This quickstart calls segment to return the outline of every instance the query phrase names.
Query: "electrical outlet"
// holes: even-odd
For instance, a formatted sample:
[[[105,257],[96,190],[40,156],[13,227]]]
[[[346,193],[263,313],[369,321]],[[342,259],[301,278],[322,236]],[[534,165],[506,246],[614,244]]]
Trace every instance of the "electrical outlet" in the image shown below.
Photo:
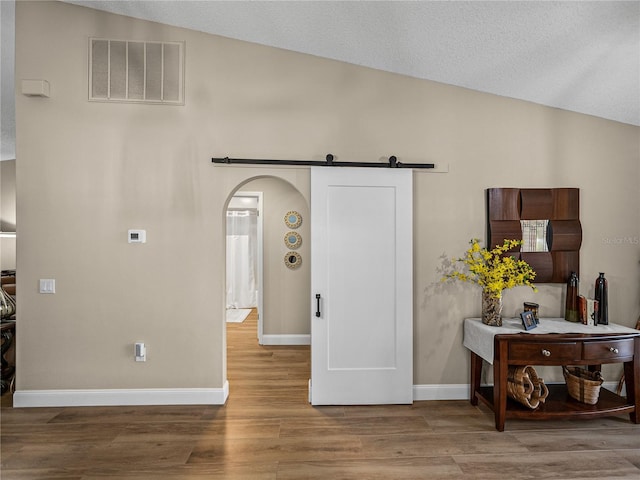
[[[134,348],[135,360],[138,362],[145,362],[146,360],[146,347],[144,343],[140,342],[136,342]]]

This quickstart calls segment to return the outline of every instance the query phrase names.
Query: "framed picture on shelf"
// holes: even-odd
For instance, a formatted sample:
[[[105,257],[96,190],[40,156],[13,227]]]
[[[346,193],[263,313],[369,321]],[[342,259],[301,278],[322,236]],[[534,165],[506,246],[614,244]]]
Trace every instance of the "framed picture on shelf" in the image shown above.
[[[537,327],[533,311],[525,311],[519,314],[522,320],[523,326],[525,330],[530,330]]]

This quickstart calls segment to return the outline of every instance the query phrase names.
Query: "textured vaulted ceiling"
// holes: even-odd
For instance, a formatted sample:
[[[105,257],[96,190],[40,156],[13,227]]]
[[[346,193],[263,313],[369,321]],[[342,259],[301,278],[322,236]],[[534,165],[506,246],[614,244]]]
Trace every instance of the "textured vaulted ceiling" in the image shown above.
[[[640,125],[640,2],[607,2],[389,1],[74,1],[71,2],[122,14],[343,61],[416,77],[423,78]]]
[[[278,1],[178,1],[76,1],[67,2],[111,12],[338,60],[392,72],[445,83],[592,115],[640,126],[640,1]]]

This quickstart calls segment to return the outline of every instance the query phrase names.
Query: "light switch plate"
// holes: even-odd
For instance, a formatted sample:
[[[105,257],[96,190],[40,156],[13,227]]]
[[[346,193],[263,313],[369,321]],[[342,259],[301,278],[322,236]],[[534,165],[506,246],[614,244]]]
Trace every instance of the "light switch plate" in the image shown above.
[[[55,292],[55,279],[40,279],[39,282],[39,293],[44,294],[54,294]]]

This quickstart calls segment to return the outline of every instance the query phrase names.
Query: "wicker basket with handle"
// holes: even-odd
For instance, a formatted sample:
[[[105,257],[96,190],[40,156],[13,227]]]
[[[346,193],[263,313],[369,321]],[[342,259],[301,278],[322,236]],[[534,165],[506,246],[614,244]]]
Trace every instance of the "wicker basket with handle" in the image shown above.
[[[549,392],[542,378],[539,378],[535,370],[532,366],[510,366],[508,371],[507,394],[512,398],[522,404],[532,409],[536,408],[542,403],[544,403]]]
[[[592,372],[578,367],[569,367],[563,366],[563,371],[569,395],[576,400],[588,404],[593,405],[597,403],[601,386],[604,381],[599,371]]]

